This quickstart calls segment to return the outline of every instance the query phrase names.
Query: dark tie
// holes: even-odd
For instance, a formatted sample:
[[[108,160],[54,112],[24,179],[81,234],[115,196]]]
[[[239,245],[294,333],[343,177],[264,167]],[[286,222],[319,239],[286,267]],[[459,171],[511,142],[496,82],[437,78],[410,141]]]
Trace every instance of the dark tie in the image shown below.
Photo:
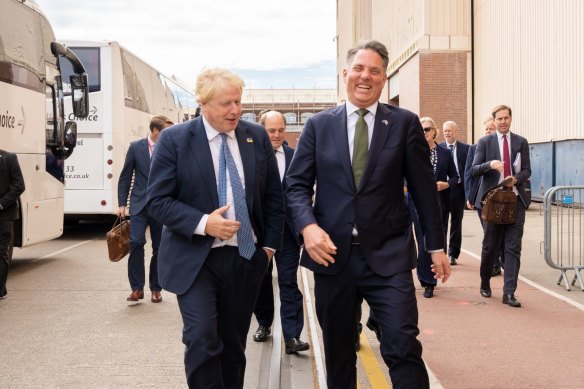
[[[459,177],[458,183],[462,182],[461,181],[461,179],[457,163],[456,156],[455,152],[454,145],[448,145],[449,150],[450,149],[455,165],[456,170]]]
[[[227,144],[227,134],[221,133],[222,140],[219,157],[219,183],[218,187],[219,203],[220,207],[226,205],[227,201],[226,169],[229,173],[232,193],[233,195],[236,220],[240,222],[240,228],[237,233],[238,249],[241,256],[247,259],[251,259],[255,251],[255,245],[253,239],[252,229],[249,217],[245,194],[234,160]]]
[[[503,155],[504,167],[504,178],[510,176],[511,176],[511,167],[510,158],[509,147],[506,135],[503,135],[503,151],[504,157]]]
[[[360,109],[356,111],[359,116],[356,123],[355,129],[352,166],[356,188],[359,187],[362,175],[366,165],[368,150],[368,126],[363,117],[369,112],[365,109]]]

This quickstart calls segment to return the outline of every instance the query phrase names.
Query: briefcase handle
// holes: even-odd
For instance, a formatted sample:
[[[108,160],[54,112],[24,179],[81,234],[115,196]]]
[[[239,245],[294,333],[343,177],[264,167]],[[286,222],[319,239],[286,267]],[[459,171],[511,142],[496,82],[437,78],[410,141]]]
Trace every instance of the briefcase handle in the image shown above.
[[[112,229],[114,228],[118,225],[122,223],[125,219],[125,217],[123,216],[119,216],[119,214],[117,218],[116,218],[112,227]]]
[[[494,186],[485,191],[485,193],[488,193],[495,189],[501,188],[513,182],[513,178],[509,177],[511,178],[504,179],[501,183]]]

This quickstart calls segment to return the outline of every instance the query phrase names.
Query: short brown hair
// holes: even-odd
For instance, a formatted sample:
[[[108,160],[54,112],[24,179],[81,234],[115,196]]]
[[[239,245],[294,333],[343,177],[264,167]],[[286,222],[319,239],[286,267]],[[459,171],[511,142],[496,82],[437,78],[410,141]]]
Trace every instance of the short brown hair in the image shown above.
[[[508,110],[510,118],[511,116],[512,118],[512,111],[510,107],[505,105],[499,105],[495,107],[494,107],[492,111],[492,115],[493,119],[495,119],[496,113],[502,110]]]
[[[166,127],[170,125],[171,126],[175,124],[167,117],[163,115],[158,115],[153,117],[152,116],[149,127],[152,133],[154,129],[158,129],[160,131]]]
[[[379,41],[373,40],[360,41],[355,47],[348,50],[346,58],[346,64],[347,68],[349,68],[355,56],[359,50],[365,50],[367,49],[372,50],[378,54],[381,58],[383,63],[384,69],[384,73],[387,72],[387,68],[389,63],[388,51],[385,45]]]

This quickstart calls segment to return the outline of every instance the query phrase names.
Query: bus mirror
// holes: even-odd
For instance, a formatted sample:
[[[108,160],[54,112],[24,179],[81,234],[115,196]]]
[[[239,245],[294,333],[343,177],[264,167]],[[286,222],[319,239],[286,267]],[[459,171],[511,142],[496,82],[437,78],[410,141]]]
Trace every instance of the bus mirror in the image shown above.
[[[70,75],[71,87],[71,91],[73,108],[73,112],[76,117],[81,118],[87,118],[89,109],[88,92],[88,79],[86,73],[79,75]]]
[[[77,144],[77,123],[73,121],[68,121],[65,125],[65,131],[63,152],[62,157],[65,159],[69,157],[72,153]]]

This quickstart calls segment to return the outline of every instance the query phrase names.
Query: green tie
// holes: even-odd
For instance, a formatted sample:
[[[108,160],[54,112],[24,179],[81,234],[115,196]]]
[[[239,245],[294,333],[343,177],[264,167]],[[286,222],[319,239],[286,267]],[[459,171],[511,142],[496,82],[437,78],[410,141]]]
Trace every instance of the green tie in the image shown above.
[[[360,109],[356,111],[359,116],[356,123],[355,129],[353,153],[352,166],[356,188],[359,187],[360,181],[366,164],[368,151],[368,126],[363,117],[369,112],[365,109]]]

